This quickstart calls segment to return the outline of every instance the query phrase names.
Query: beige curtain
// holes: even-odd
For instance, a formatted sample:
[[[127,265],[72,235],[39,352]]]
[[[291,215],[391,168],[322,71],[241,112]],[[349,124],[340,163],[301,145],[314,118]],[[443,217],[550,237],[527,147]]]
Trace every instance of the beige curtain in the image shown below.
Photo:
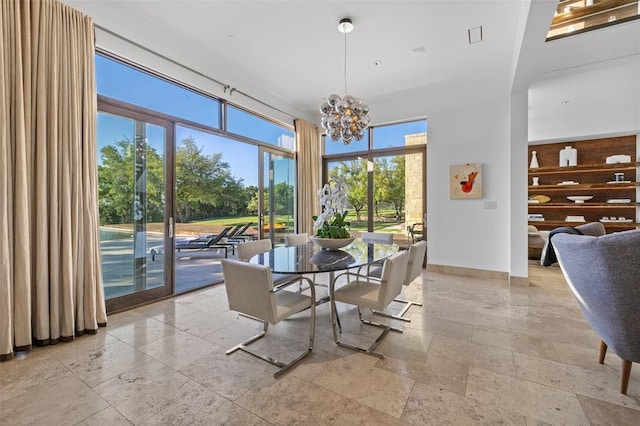
[[[319,132],[317,127],[311,123],[301,119],[295,119],[294,124],[296,133],[298,174],[298,193],[297,204],[298,232],[305,232],[313,236],[313,223],[312,216],[320,214],[320,204],[317,192],[321,185],[322,152]]]
[[[0,115],[2,122],[0,129],[0,359],[10,358],[15,351],[29,349],[33,343],[44,344],[73,339],[76,335],[97,330],[98,326],[106,323],[106,313],[102,288],[99,249],[97,198],[96,131],[96,102],[94,68],[94,31],[91,19],[54,0],[1,0],[0,19]]]

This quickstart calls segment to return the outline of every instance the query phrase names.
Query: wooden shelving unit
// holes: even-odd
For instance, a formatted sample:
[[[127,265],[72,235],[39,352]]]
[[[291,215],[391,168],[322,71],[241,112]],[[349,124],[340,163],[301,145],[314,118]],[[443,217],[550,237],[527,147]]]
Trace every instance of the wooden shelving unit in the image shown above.
[[[528,208],[529,214],[542,214],[546,220],[528,222],[538,228],[548,230],[561,226],[578,226],[581,222],[565,221],[566,216],[584,216],[586,222],[598,221],[603,218],[624,218],[632,222],[609,222],[603,223],[608,232],[637,228],[640,224],[635,221],[640,204],[637,199],[637,194],[640,183],[635,180],[640,163],[636,160],[636,136],[630,136],[529,146],[529,159],[535,150],[541,167],[528,170],[530,184],[533,177],[538,177],[540,185],[530,185],[528,189],[529,196],[545,195],[551,199],[548,203],[529,203]],[[559,167],[559,152],[566,146],[572,146],[578,150],[578,165],[571,167]],[[619,154],[630,155],[633,161],[628,163],[606,164],[606,157]],[[583,203],[575,203],[567,199],[568,196],[594,196]],[[615,182],[614,173],[624,173],[624,182]],[[607,201],[614,199],[629,199],[630,203],[612,203]],[[576,184],[559,184],[568,181],[578,182]]]

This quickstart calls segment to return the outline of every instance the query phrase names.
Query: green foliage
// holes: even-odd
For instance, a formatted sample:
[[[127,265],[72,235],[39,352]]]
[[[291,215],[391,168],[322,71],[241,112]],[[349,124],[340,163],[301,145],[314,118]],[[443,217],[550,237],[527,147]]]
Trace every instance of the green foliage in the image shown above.
[[[342,179],[349,190],[347,194],[347,199],[349,203],[353,208],[356,214],[356,220],[361,222],[361,212],[367,205],[368,196],[367,183],[367,159],[361,159],[348,162],[341,162],[340,165],[332,169],[329,177],[332,179],[337,177]]]
[[[98,184],[100,224],[133,223],[133,203],[135,182],[134,173],[134,141],[126,137],[110,145],[103,147],[100,152],[101,160],[98,169]],[[146,145],[144,154],[146,170],[146,204],[146,219],[149,223],[162,221],[164,205],[164,158],[151,146]]]
[[[231,173],[229,164],[223,161],[222,153],[207,155],[203,154],[202,149],[191,136],[183,140],[176,148],[176,222],[187,222],[222,216],[239,216],[258,213],[257,194],[258,189],[254,186],[245,187],[242,180]],[[98,169],[100,224],[114,224],[133,223],[133,203],[135,183],[134,169],[135,161],[134,142],[126,137],[100,149],[101,160]],[[164,157],[148,144],[144,148],[145,178],[144,182],[146,215],[146,222],[162,222],[164,214]],[[284,203],[293,203],[293,186],[276,188],[277,209],[285,210]]]
[[[392,208],[395,216],[399,219],[403,216],[405,201],[405,156],[395,156],[379,158],[374,160],[374,198],[373,203],[376,216],[380,215],[382,211]],[[362,212],[367,209],[368,197],[368,182],[367,159],[342,162],[330,170],[329,178],[341,178],[349,188],[347,196],[348,201],[356,213],[356,222],[362,222]]]
[[[322,226],[318,229],[316,235],[323,238],[331,238],[335,239],[340,238],[348,238],[351,236],[347,230],[348,226],[349,228],[351,223],[345,220],[348,213],[348,211],[345,211],[344,214],[336,213],[333,218],[330,222],[324,222]],[[313,216],[313,221],[317,220],[317,216]]]

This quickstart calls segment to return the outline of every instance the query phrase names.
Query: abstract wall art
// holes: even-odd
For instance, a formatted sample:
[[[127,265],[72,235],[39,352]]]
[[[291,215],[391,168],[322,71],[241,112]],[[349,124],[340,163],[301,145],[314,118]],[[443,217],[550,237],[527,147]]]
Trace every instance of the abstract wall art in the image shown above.
[[[449,182],[449,193],[451,199],[473,199],[482,198],[482,163],[468,163],[470,164],[450,165]]]

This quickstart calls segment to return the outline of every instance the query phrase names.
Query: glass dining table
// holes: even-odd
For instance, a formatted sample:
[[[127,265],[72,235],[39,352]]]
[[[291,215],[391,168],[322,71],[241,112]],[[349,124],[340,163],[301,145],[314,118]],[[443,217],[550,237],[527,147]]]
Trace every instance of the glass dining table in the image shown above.
[[[258,254],[250,259],[251,263],[269,266],[274,274],[298,274],[329,273],[329,284],[336,278],[335,273],[365,266],[381,261],[397,252],[400,247],[396,244],[383,244],[364,241],[356,238],[350,245],[339,250],[332,250],[322,249],[311,242],[299,246],[281,247],[276,247],[266,252]],[[328,301],[328,297],[317,300],[320,303]]]

